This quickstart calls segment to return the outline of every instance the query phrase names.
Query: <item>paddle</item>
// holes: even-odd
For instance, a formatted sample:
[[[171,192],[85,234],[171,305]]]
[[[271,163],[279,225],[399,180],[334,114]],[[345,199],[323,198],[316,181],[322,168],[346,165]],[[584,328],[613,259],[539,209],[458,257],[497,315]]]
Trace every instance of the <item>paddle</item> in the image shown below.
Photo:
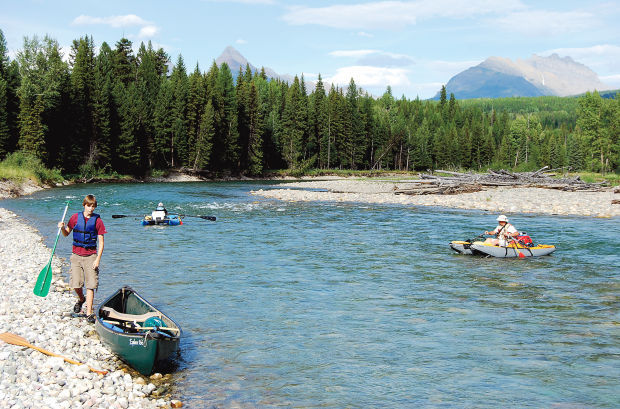
[[[37,281],[33,290],[34,294],[38,296],[43,297],[47,296],[50,287],[52,276],[51,266],[52,260],[55,250],[60,234],[61,228],[59,228],[58,231],[53,249],[51,254],[50,259],[46,266],[42,269],[38,276]],[[70,201],[67,201],[61,221],[63,223],[67,212]]]
[[[178,216],[182,218],[187,217],[195,217],[205,219],[205,220],[216,221],[216,217],[215,216],[211,216],[193,215],[187,215],[181,214]]]
[[[25,339],[17,335],[10,333],[7,332],[0,334],[0,340],[10,344],[31,348],[50,356],[63,358],[66,362],[77,365],[84,365],[83,363],[67,358],[31,344]],[[94,368],[87,365],[90,370],[103,375],[107,374],[107,371],[102,370],[98,370]]]
[[[189,217],[195,217],[205,219],[205,220],[216,221],[216,217],[214,216],[191,215],[186,215],[180,214],[179,216],[180,218]],[[139,217],[143,219],[144,215],[125,215],[115,214],[111,217],[114,218],[135,217]]]
[[[518,241],[513,238],[509,239],[513,242],[514,248],[518,253],[518,257],[521,258],[525,258],[525,255],[518,249],[518,245],[519,245]]]

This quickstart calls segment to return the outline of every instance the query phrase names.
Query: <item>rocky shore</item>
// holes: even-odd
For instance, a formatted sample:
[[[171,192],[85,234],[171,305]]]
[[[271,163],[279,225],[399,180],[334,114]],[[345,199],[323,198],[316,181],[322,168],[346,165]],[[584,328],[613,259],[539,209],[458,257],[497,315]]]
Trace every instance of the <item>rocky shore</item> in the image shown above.
[[[164,397],[166,393],[158,381],[143,377],[132,371],[124,370],[124,364],[101,343],[94,329],[94,324],[90,324],[83,318],[72,318],[71,313],[76,298],[61,276],[61,261],[54,256],[52,267],[54,274],[49,294],[43,298],[33,295],[33,289],[39,273],[49,260],[51,249],[46,247],[37,231],[23,222],[13,212],[0,208],[0,279],[3,289],[0,293],[0,333],[10,333],[23,337],[31,344],[98,369],[108,371],[106,376],[93,372],[85,365],[74,365],[66,362],[61,358],[49,356],[28,347],[18,346],[0,341],[0,408],[146,408],[179,407],[180,403]]]
[[[315,201],[348,202],[383,204],[396,204],[416,206],[436,206],[453,208],[485,210],[496,213],[526,213],[587,216],[607,218],[620,216],[620,204],[612,204],[612,201],[620,199],[620,194],[611,189],[604,192],[568,192],[554,189],[498,187],[476,192],[453,195],[395,195],[394,191],[407,188],[407,181],[395,181],[368,179],[343,179],[339,180],[319,180],[277,184],[273,189],[252,191],[250,194],[287,201]]]

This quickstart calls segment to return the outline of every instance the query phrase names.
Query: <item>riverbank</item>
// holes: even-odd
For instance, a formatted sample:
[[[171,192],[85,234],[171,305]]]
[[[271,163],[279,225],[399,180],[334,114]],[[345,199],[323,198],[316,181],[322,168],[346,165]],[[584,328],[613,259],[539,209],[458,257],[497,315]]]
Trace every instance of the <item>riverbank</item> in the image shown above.
[[[65,408],[152,408],[171,407],[170,397],[163,399],[164,390],[154,382],[131,371],[122,370],[126,366],[101,343],[94,329],[84,318],[72,318],[71,313],[76,297],[61,276],[62,261],[55,256],[52,263],[53,277],[50,293],[43,298],[34,295],[32,291],[40,271],[48,263],[51,251],[44,245],[43,240],[36,230],[19,219],[17,215],[0,207],[0,281],[3,285],[3,290],[0,294],[0,333],[8,332],[23,337],[33,345],[89,365],[94,368],[109,371],[105,376],[90,371],[86,365],[71,365],[60,358],[47,356],[36,350],[10,344],[0,341],[0,408],[19,408],[42,407]]]
[[[396,195],[393,191],[407,188],[407,181],[395,181],[371,179],[340,179],[338,180],[318,180],[277,184],[273,189],[252,191],[253,195],[286,201],[311,201],[350,202],[380,204],[397,204],[411,206],[436,206],[454,208],[483,210],[495,213],[524,213],[589,216],[607,218],[620,216],[620,204],[612,204],[612,201],[620,199],[620,194],[611,189],[604,192],[569,192],[552,189],[499,187],[471,193],[464,193],[456,195]]]

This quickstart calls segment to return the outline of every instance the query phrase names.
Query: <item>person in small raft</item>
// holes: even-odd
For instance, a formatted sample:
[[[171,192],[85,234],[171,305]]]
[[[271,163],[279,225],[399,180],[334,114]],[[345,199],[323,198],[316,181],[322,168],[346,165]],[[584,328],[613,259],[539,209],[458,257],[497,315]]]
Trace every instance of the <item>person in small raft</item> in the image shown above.
[[[508,245],[510,239],[514,239],[520,234],[517,230],[512,224],[508,223],[508,218],[504,215],[500,215],[497,219],[499,225],[492,231],[485,231],[484,235],[495,235],[497,238],[486,238],[485,243],[489,244],[498,245],[504,247]]]
[[[157,206],[156,210],[152,211],[152,215],[151,216],[153,221],[158,222],[159,222],[163,221],[166,217],[168,213],[162,202],[160,202]]]

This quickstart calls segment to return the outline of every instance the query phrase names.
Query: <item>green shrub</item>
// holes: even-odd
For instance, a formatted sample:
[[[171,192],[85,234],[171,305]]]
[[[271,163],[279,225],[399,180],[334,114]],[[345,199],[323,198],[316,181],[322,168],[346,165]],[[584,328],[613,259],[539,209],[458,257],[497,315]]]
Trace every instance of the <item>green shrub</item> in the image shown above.
[[[64,179],[58,169],[47,169],[39,159],[32,155],[22,151],[19,151],[8,154],[0,164],[0,178],[9,179],[20,182],[29,179],[39,184],[62,182]]]

